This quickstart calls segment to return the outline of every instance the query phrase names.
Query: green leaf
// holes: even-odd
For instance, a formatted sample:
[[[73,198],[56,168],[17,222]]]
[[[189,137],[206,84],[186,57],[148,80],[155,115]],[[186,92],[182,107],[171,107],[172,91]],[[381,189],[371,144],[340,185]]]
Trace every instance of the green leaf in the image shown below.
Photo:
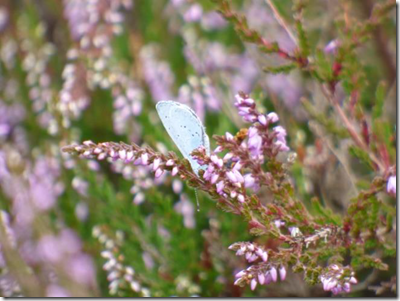
[[[288,73],[294,69],[298,67],[297,66],[295,63],[290,63],[292,64],[288,64],[275,67],[264,67],[263,70],[265,72],[275,74],[283,73],[287,74]]]
[[[381,117],[382,115],[384,102],[386,94],[387,84],[383,81],[381,81],[377,87],[375,95],[376,100],[372,112],[373,121],[374,120]]]
[[[318,76],[327,82],[331,81],[333,79],[332,64],[327,58],[327,57],[323,51],[319,49],[317,49],[315,59],[316,59],[315,63],[317,68],[316,69]]]
[[[350,146],[349,149],[350,154],[351,154],[372,169],[373,169],[373,164],[367,152],[356,146]]]
[[[307,57],[310,55],[310,48],[307,36],[302,23],[301,20],[297,20],[296,23],[296,28],[298,36],[299,45],[300,51],[301,56],[306,58]]]

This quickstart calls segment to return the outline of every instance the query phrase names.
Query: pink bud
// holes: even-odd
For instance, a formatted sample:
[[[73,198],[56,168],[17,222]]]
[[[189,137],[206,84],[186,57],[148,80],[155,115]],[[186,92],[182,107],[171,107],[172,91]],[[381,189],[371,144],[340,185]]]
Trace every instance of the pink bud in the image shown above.
[[[279,117],[278,116],[275,112],[272,112],[268,114],[267,117],[268,121],[272,123],[274,123],[278,121],[279,121]]]
[[[228,132],[226,132],[225,136],[228,141],[229,141],[233,140],[234,136]]]
[[[281,266],[279,270],[279,274],[282,282],[283,281],[284,281],[286,277],[286,270],[284,266]]]
[[[157,159],[154,159],[153,164],[153,171],[157,170],[160,164],[161,160],[159,158],[155,158]]]
[[[223,150],[221,146],[217,146],[215,150],[214,149],[214,153],[219,153]]]
[[[258,132],[257,128],[253,127],[250,127],[248,131],[248,137],[250,138],[257,134],[258,134]]]
[[[147,153],[143,153],[141,156],[142,165],[148,165],[148,155]]]
[[[244,270],[243,270],[239,272],[235,275],[236,278],[240,278],[246,274]]]
[[[246,188],[253,187],[254,183],[255,185],[255,180],[253,176],[251,175],[253,174],[246,174],[244,177],[244,185]]]
[[[265,115],[259,115],[258,117],[258,121],[263,125],[267,125],[267,119]]]
[[[237,192],[233,190],[230,192],[230,197],[232,198],[236,198],[237,196]]]
[[[155,174],[155,178],[159,178],[163,173],[164,171],[160,168],[156,170]]]
[[[238,182],[236,177],[234,173],[232,171],[228,171],[226,174],[226,175],[231,182],[234,183]]]
[[[237,198],[240,203],[244,203],[245,201],[245,199],[243,195],[241,194],[239,194]]]
[[[171,159],[170,159],[166,162],[166,166],[173,166],[174,165],[174,161]]]
[[[236,178],[237,182],[242,183],[244,182],[244,178],[240,172],[238,170],[234,169],[233,168],[233,172]]]
[[[251,105],[255,103],[255,101],[254,100],[250,98],[245,98],[247,99],[243,99],[243,102],[249,105]]]
[[[258,274],[258,280],[261,285],[263,285],[265,281],[265,275],[263,273],[259,273],[261,274]]]
[[[130,162],[130,160],[131,162],[134,156],[134,152],[132,151],[128,151],[126,156],[126,160]]]
[[[175,176],[178,172],[178,167],[175,166],[172,170],[171,173],[172,176]]]
[[[211,178],[211,184],[215,184],[217,181],[219,177],[219,175],[217,174],[213,174]]]
[[[246,260],[249,260],[251,258],[253,254],[251,252],[247,252],[245,255]]]
[[[221,194],[223,190],[225,185],[223,181],[221,181],[216,184],[216,189],[218,194]]]
[[[126,154],[127,156],[126,150],[122,149],[123,150],[119,150],[118,153],[120,159],[125,160],[126,158]]]
[[[267,262],[268,258],[268,253],[264,251],[261,255],[261,257],[263,261],[263,262]]]
[[[349,282],[353,284],[357,284],[358,282],[356,278],[355,277],[351,277],[349,281]]]
[[[217,165],[218,161],[218,157],[216,155],[212,155],[210,158],[213,163]]]
[[[272,283],[272,278],[270,272],[266,272],[265,277],[265,283],[263,284],[267,284],[266,285],[270,283],[271,281]]]
[[[277,271],[275,267],[272,267],[269,272],[270,272],[272,280],[275,282],[277,281]]]
[[[396,175],[392,176],[391,175],[388,179],[387,184],[387,192],[392,194],[396,194]]]
[[[257,283],[256,279],[252,279],[251,282],[251,290],[253,290],[254,291],[257,285]]]

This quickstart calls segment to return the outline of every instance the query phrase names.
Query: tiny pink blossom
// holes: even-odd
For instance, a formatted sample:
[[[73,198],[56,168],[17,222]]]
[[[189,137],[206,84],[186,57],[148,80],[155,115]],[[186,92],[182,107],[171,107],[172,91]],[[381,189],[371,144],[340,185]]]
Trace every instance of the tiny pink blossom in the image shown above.
[[[258,117],[258,121],[263,125],[267,125],[267,119],[265,115],[259,115]]]
[[[251,282],[250,286],[251,284],[251,290],[253,290],[254,291],[257,285],[257,280],[256,279],[252,279]]]
[[[275,267],[272,267],[270,270],[271,277],[274,282],[278,281],[277,280],[277,271]]]
[[[178,167],[175,166],[172,170],[171,173],[172,176],[175,176],[178,172]]]
[[[284,266],[282,266],[279,268],[279,272],[280,278],[283,282],[284,281],[286,277],[286,270]]]
[[[391,175],[388,179],[387,184],[387,192],[395,195],[396,193],[396,175],[392,176]]]
[[[278,121],[279,121],[279,116],[274,112],[272,112],[268,114],[267,117],[268,121],[272,123],[274,123]]]
[[[237,198],[240,203],[244,203],[245,201],[245,199],[243,195],[241,194],[239,194]]]

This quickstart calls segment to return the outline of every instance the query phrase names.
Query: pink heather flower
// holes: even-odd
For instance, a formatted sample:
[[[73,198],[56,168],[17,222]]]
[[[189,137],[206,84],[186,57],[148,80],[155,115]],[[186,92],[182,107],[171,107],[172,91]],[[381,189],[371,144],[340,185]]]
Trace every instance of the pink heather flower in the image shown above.
[[[250,127],[248,131],[248,137],[250,138],[259,133],[258,132],[258,131],[256,127]]]
[[[165,171],[160,168],[158,168],[155,173],[155,178],[157,178],[161,177],[164,172]]]
[[[258,120],[262,125],[266,126],[264,125],[267,125],[267,119],[265,115],[260,115],[258,116]]]
[[[396,175],[392,176],[391,175],[388,179],[387,184],[387,192],[391,194],[396,194]]]
[[[219,153],[224,149],[220,146],[217,146],[214,151],[214,153]]]
[[[235,275],[235,278],[240,278],[244,276],[246,274],[244,270],[243,270],[239,272]]]
[[[335,52],[337,48],[340,44],[338,40],[333,40],[331,41],[325,46],[324,51],[326,53],[333,53]]]
[[[244,175],[244,185],[246,188],[250,188],[254,186],[255,182],[255,178],[251,175],[253,174],[248,174]]]
[[[258,134],[255,134],[255,135],[248,139],[248,147],[250,152],[252,156],[253,157],[255,158],[261,155],[262,139]]]
[[[233,140],[234,136],[228,132],[226,132],[225,136],[228,141],[229,141]]]
[[[275,226],[279,229],[281,226],[285,225],[285,222],[282,221],[278,219],[279,220],[275,220],[274,222]]]
[[[235,175],[232,171],[228,171],[227,173],[226,171],[226,175],[231,182],[233,183],[237,183],[238,181]]]
[[[211,177],[211,182],[210,180],[211,184],[215,184],[217,181],[219,177],[219,175],[217,174],[213,174]]]
[[[156,171],[158,168],[160,164],[161,160],[160,158],[156,158],[155,160],[154,158],[153,165],[153,171]]]
[[[171,173],[172,176],[175,176],[178,172],[178,167],[175,166],[172,170]]]
[[[237,198],[238,198],[238,200],[240,203],[244,203],[245,201],[245,199],[243,195],[241,194],[239,194]]]
[[[148,155],[147,153],[143,153],[141,156],[141,164],[144,165],[148,165]]]
[[[268,114],[267,117],[268,122],[273,123],[277,122],[278,120],[279,122],[279,118],[278,115],[274,112],[272,112]]]
[[[174,165],[174,161],[171,159],[170,159],[166,162],[166,166],[173,166]]]
[[[279,274],[282,282],[283,281],[284,281],[286,277],[286,270],[284,266],[281,266],[279,269]]]
[[[275,282],[277,281],[277,271],[275,267],[272,267],[269,272],[270,272],[272,280]]]
[[[286,152],[284,151],[288,151],[291,149],[286,145],[287,144],[281,141],[276,141],[275,144],[279,149],[281,151]]]
[[[234,169],[232,171],[234,174],[236,178],[237,182],[242,183],[244,182],[244,178],[240,172],[238,170]]]
[[[127,156],[126,150],[122,149],[123,150],[119,150],[118,154],[120,159],[123,160],[127,159],[126,158],[126,154]]]
[[[135,160],[134,160],[133,164],[136,165],[141,165],[142,163],[142,159],[140,158],[142,157],[138,158]]]
[[[276,135],[277,140],[284,142],[286,142],[285,136],[286,138],[287,134],[287,133],[285,129],[281,126],[277,126],[273,128],[273,130],[276,134],[277,132],[277,137]]]
[[[258,281],[262,286],[265,282],[265,275],[263,273],[259,273],[261,274],[258,274]]]
[[[251,282],[250,286],[251,284],[251,290],[253,290],[254,291],[257,285],[257,280],[256,279],[252,279]]]
[[[222,193],[225,185],[223,181],[221,181],[217,183],[216,186],[217,193],[220,194]]]
[[[266,284],[266,285],[272,282],[272,278],[270,273],[269,271],[265,273],[265,280],[264,284]]]
[[[126,156],[126,160],[129,162],[131,162],[134,156],[134,152],[132,151],[128,151]]]

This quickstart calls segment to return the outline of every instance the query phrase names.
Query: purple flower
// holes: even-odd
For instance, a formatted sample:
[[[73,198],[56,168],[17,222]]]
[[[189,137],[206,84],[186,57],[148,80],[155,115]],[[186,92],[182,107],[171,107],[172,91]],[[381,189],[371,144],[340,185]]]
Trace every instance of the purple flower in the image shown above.
[[[216,189],[218,194],[222,194],[223,192],[223,188],[224,190],[225,185],[223,181],[221,181],[216,184]]]
[[[396,175],[392,176],[391,175],[388,179],[387,184],[387,191],[389,194],[393,194],[396,195]]]
[[[333,40],[331,41],[325,46],[324,51],[325,53],[329,53],[330,54],[335,53],[337,49],[340,44],[341,43],[337,40]]]
[[[284,281],[286,277],[286,270],[284,266],[281,266],[279,269],[279,274],[282,281]]]
[[[251,286],[251,290],[255,290],[255,289],[257,285],[257,280],[256,279],[252,279],[250,284]]]

